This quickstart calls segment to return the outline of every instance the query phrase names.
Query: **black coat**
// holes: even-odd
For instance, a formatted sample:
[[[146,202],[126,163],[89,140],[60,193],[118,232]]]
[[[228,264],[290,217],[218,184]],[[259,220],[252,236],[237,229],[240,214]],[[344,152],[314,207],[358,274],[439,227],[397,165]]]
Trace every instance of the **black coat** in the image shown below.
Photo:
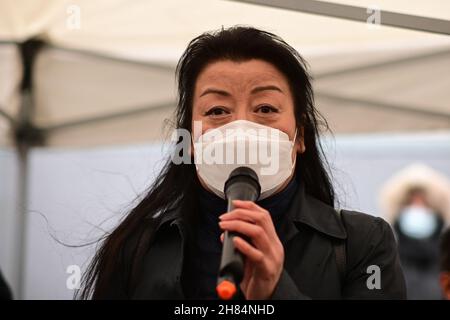
[[[0,300],[11,300],[12,298],[12,294],[9,287],[4,279],[2,274],[0,270]]]
[[[342,221],[332,207],[306,194],[303,186],[299,186],[283,224],[277,231],[285,250],[284,269],[272,298],[277,299],[406,299],[406,290],[404,276],[400,265],[396,242],[390,227],[383,219],[357,212],[342,210]],[[142,272],[138,279],[136,288],[128,297],[114,288],[109,298],[155,299],[184,299],[181,278],[185,250],[186,228],[180,208],[176,208],[164,213],[156,229],[156,235],[144,258]],[[344,240],[346,244],[346,265],[345,278],[341,281],[335,254],[335,242]],[[373,265],[380,267],[380,289],[368,289],[367,280],[373,274],[366,269]]]

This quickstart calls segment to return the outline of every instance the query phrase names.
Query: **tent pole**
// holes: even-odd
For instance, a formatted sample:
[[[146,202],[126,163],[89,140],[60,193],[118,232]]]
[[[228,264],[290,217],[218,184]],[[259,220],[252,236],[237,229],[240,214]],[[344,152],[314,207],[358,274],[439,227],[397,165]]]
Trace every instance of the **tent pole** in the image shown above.
[[[91,124],[101,122],[123,118],[129,116],[134,116],[140,114],[149,112],[168,108],[172,108],[176,105],[176,101],[170,101],[156,105],[149,105],[137,107],[130,107],[126,111],[110,113],[72,121],[52,125],[44,127],[39,127],[39,129],[45,136],[58,130]]]
[[[333,77],[351,74],[361,72],[365,72],[378,69],[395,66],[403,65],[413,63],[424,60],[438,58],[444,56],[444,57],[450,54],[450,48],[448,47],[438,51],[429,51],[425,53],[421,53],[417,55],[409,56],[404,56],[390,60],[376,62],[352,67],[329,71],[324,72],[313,75],[315,80]]]
[[[29,147],[26,143],[22,145],[17,147],[18,175],[18,196],[16,226],[16,238],[17,250],[15,250],[15,255],[16,277],[15,281],[16,287],[16,292],[15,299],[25,299],[25,278],[26,263],[27,227],[27,210],[28,192],[27,188],[28,180],[28,165]]]
[[[2,110],[1,105],[0,108],[0,116],[4,117],[8,121],[12,124],[14,124],[15,121],[14,121],[13,117],[9,115],[6,111]]]
[[[15,237],[14,241],[15,245],[14,254],[12,264],[14,269],[14,273],[11,285],[13,289],[15,299],[23,299],[25,294],[25,273],[26,267],[27,223],[27,214],[28,192],[27,188],[28,180],[28,163],[30,146],[23,132],[23,123],[28,120],[30,109],[30,93],[26,91],[22,93],[22,103],[17,124],[14,128],[15,132],[17,173],[17,199],[14,232]]]
[[[15,239],[16,247],[13,265],[15,268],[15,279],[16,299],[25,299],[25,282],[26,260],[28,211],[27,212],[28,202],[29,159],[29,153],[32,146],[43,144],[43,139],[42,132],[32,124],[33,101],[32,84],[32,77],[33,63],[37,53],[43,44],[40,40],[31,39],[20,44],[21,57],[24,68],[21,87],[22,99],[18,118],[13,127],[14,131],[18,166],[18,184],[17,209],[15,230],[16,237]]]
[[[319,98],[323,98],[332,100],[340,103],[364,105],[368,107],[380,108],[388,110],[394,110],[403,112],[408,113],[416,114],[420,116],[424,116],[433,117],[440,119],[446,119],[450,122],[450,113],[442,111],[437,111],[436,108],[431,108],[429,107],[422,109],[415,108],[408,105],[404,105],[384,102],[372,99],[360,98],[355,97],[351,97],[330,92],[321,90],[317,90],[315,96]]]
[[[368,13],[368,8],[348,5],[314,0],[232,0],[235,1],[279,8],[332,17],[363,22],[367,23],[368,18],[373,13]],[[427,32],[439,34],[450,34],[450,21],[447,20],[431,18],[388,11],[380,10],[380,25],[382,25]]]

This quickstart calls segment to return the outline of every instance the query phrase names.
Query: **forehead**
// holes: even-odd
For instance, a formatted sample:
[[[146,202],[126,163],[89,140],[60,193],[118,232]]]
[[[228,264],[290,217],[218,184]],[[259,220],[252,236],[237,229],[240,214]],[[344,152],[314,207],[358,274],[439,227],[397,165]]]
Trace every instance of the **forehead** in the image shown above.
[[[205,68],[199,75],[196,82],[196,89],[200,89],[205,86],[210,85],[223,85],[227,86],[232,85],[255,85],[269,82],[287,88],[288,84],[286,77],[273,65],[265,61],[256,59],[239,62],[228,60],[224,60],[218,61],[208,64]]]

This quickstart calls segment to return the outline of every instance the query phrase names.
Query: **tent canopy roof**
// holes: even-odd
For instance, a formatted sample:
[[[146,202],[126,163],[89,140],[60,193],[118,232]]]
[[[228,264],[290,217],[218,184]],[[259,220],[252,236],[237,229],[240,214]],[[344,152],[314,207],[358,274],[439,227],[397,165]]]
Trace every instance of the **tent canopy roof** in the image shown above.
[[[47,144],[52,145],[90,145],[146,141],[161,138],[161,124],[170,116],[175,104],[174,66],[189,41],[203,32],[240,24],[249,25],[276,33],[297,49],[310,63],[317,99],[317,105],[336,132],[362,132],[450,128],[449,86],[450,82],[450,41],[449,36],[382,26],[376,27],[363,23],[232,1],[213,0],[175,1],[78,0],[74,1],[48,0],[5,0],[0,3],[0,40],[18,42],[34,37],[44,40],[48,45],[38,52],[33,69],[33,112],[28,113],[33,125],[46,129]],[[14,43],[5,43],[0,46],[0,132],[10,131],[11,118],[18,121],[23,113],[24,100],[19,88],[23,72],[19,49]],[[450,2],[446,1],[377,1],[380,9],[450,20]],[[349,1],[330,1],[332,2],[369,7],[374,1]],[[3,134],[0,144],[9,143]]]

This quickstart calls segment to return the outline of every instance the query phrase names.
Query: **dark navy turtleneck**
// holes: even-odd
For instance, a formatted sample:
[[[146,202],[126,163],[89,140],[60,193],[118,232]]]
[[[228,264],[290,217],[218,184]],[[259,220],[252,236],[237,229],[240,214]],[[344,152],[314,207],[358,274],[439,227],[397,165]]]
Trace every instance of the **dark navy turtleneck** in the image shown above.
[[[217,276],[220,264],[222,245],[220,238],[222,231],[219,226],[219,216],[226,212],[227,206],[227,201],[210,192],[201,186],[198,193],[199,215],[193,238],[193,245],[189,248],[188,258],[185,263],[185,274],[188,279],[184,288],[186,298],[191,299],[218,299],[215,290],[217,280]],[[256,202],[260,206],[270,212],[273,221],[276,229],[278,230],[280,223],[288,209],[292,199],[294,197],[298,187],[298,183],[294,177],[282,191],[267,198]]]

